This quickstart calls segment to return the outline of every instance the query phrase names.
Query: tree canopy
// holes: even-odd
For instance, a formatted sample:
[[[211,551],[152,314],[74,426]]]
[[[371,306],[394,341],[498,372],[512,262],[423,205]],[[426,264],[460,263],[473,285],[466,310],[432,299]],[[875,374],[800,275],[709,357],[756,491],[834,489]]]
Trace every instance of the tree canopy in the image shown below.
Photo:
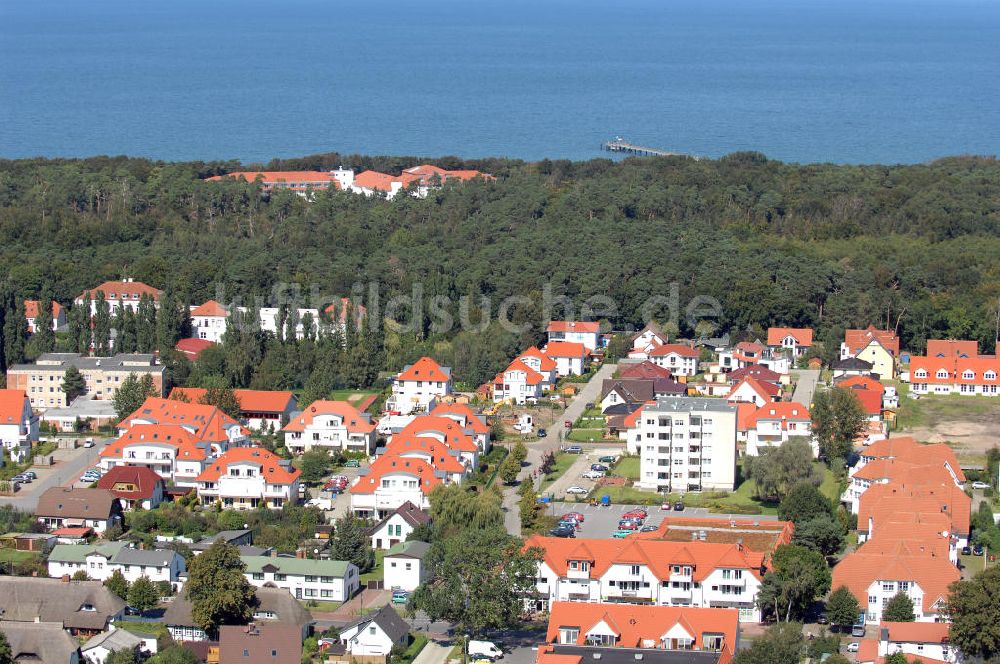
[[[188,568],[188,581],[183,588],[192,605],[192,617],[207,634],[215,635],[220,625],[243,624],[252,617],[255,598],[254,590],[244,576],[245,565],[240,558],[238,548],[220,539],[204,552],[190,561]]]
[[[916,618],[914,611],[914,602],[905,594],[901,592],[890,598],[888,602],[883,609],[882,616],[883,620],[890,622],[914,622]]]
[[[820,453],[828,459],[846,459],[852,448],[855,437],[863,431],[867,418],[860,401],[851,389],[835,387],[828,390],[821,390],[816,393],[811,413],[813,422],[813,429],[820,446]]]

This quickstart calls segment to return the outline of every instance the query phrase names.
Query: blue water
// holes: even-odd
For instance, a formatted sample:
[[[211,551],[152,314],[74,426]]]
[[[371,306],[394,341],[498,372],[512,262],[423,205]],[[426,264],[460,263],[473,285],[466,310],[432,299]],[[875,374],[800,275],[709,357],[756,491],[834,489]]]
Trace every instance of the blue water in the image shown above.
[[[1000,2],[993,0],[359,0],[0,0],[0,157],[126,154],[168,159],[266,159],[328,151],[386,154],[586,158],[598,155],[599,143],[617,134],[660,148],[710,157],[750,148],[790,162],[917,162],[949,154],[1000,154]]]

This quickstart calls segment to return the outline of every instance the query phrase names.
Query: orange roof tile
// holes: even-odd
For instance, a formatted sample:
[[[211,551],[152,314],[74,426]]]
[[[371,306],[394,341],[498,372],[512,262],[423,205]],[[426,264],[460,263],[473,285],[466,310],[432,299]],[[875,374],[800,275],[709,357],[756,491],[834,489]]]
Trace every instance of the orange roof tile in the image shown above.
[[[735,404],[737,408],[737,431],[746,431],[756,424],[755,415],[757,411],[756,404],[749,402],[739,402]]]
[[[836,381],[836,387],[846,388],[867,390],[884,394],[885,388],[880,382],[868,376],[855,375]]]
[[[770,402],[780,394],[780,388],[777,384],[756,379],[750,376],[746,376],[738,384],[734,385],[726,399],[731,398],[744,384],[751,389],[765,402]]]
[[[973,340],[927,340],[926,357],[940,357],[944,358],[951,357],[977,357],[979,354],[978,343]]]
[[[115,495],[121,498],[133,500],[140,500],[152,497],[158,483],[163,483],[163,479],[154,471],[146,466],[113,466],[97,483],[98,488],[109,490]]]
[[[193,317],[226,317],[230,314],[227,308],[215,300],[208,300],[191,311],[190,315]]]
[[[544,354],[537,347],[532,346],[521,354],[517,359],[522,359],[526,357],[535,358],[539,360],[539,368],[543,371],[547,372],[556,370],[556,363],[549,357]]]
[[[24,413],[27,397],[25,390],[7,389],[0,389],[0,424],[21,424]]]
[[[697,349],[685,344],[671,343],[661,345],[649,352],[649,357],[661,357],[676,354],[685,357],[700,358],[700,351]]]
[[[24,300],[25,313],[25,317],[32,321],[38,317],[39,313],[39,300]],[[57,319],[62,310],[61,304],[53,300],[51,303],[51,312],[53,320]],[[33,333],[35,332],[33,323],[29,325],[29,333]]]
[[[496,382],[502,383],[504,379],[504,375],[508,372],[515,372],[519,371],[525,373],[525,383],[529,385],[536,385],[541,384],[544,380],[544,376],[532,369],[519,359],[515,359],[504,371],[497,375]]]
[[[88,301],[95,299],[99,291],[103,292],[106,299],[113,299],[120,300],[126,296],[130,300],[138,301],[143,294],[152,296],[153,300],[158,302],[162,291],[137,281],[107,281],[92,289],[86,290],[78,296],[77,300]]]
[[[417,381],[448,382],[450,379],[450,372],[445,372],[441,366],[434,360],[430,357],[424,356],[411,365],[406,366],[396,377],[396,380],[403,381]]]
[[[959,482],[965,482],[966,478],[954,451],[945,443],[929,444],[918,443],[912,437],[894,437],[877,441],[861,451],[861,457],[867,460],[879,458],[894,458],[925,465],[929,463],[941,466],[947,465],[955,475]]]
[[[584,344],[575,342],[552,341],[546,344],[542,352],[550,358],[555,358],[559,357],[568,358],[584,358],[590,353],[590,349],[586,348]]]
[[[798,345],[806,347],[812,346],[813,338],[813,330],[810,328],[801,328],[769,327],[767,333],[767,346],[781,346],[784,339],[789,336],[793,337]]]
[[[185,355],[190,360],[195,361],[202,351],[217,344],[209,340],[193,338],[186,338],[178,340],[175,346],[175,350]]]
[[[751,426],[755,426],[762,420],[767,421],[776,420],[780,421],[782,430],[787,429],[787,422],[793,421],[802,422],[811,422],[811,416],[807,408],[802,404],[795,402],[772,402],[764,405],[757,409],[751,417]]]
[[[230,464],[249,462],[260,466],[260,474],[267,484],[276,484],[285,485],[290,484],[297,480],[300,474],[298,469],[288,470],[280,464],[284,460],[275,454],[263,448],[255,447],[231,448],[212,463],[195,479],[199,482],[213,482],[218,480],[220,476],[226,473]]]
[[[548,323],[547,332],[566,333],[599,333],[600,329],[600,322],[572,321],[559,321],[553,320]]]
[[[289,422],[281,431],[286,432],[304,432],[307,427],[311,425],[315,417],[325,415],[335,415],[340,417],[344,425],[350,433],[369,433],[375,430],[376,425],[367,414],[361,412],[348,402],[342,401],[318,400],[309,405],[302,413],[292,418]]]
[[[868,606],[868,589],[875,581],[907,581],[916,582],[924,593],[922,610],[925,614],[935,612],[934,604],[947,597],[948,586],[953,582],[959,580],[961,575],[957,567],[946,558],[930,555],[888,555],[880,553],[868,553],[863,545],[858,551],[850,554],[834,567],[832,575],[832,588],[846,586],[855,596],[862,606]]]
[[[124,459],[125,448],[136,444],[148,445],[152,444],[167,445],[177,448],[177,459],[201,461],[207,458],[206,444],[201,441],[198,436],[183,426],[175,423],[167,424],[135,424],[116,440],[110,443],[100,450],[99,454],[100,458],[119,459]]]
[[[618,637],[614,647],[641,648],[661,647],[662,636],[679,624],[693,640],[692,646],[695,650],[706,648],[703,637],[709,634],[723,636],[725,656],[718,660],[719,664],[730,662],[736,644],[739,627],[738,610],[729,608],[703,608],[660,606],[647,606],[628,604],[599,604],[557,601],[552,604],[545,641],[556,642],[560,639],[560,628],[573,627],[579,628],[577,645],[586,645],[588,633],[602,622],[612,629]]]
[[[339,188],[339,183],[331,173],[318,171],[238,171],[223,175],[206,178],[206,181],[220,181],[226,179],[240,179],[249,182],[254,182],[259,179],[266,185],[273,185],[283,183],[290,183],[296,186],[291,186],[292,189],[303,189],[309,186],[319,189],[332,187]]]
[[[387,446],[385,456],[414,457],[423,458],[438,470],[453,473],[463,473],[468,469],[457,457],[450,446],[433,437],[403,436],[396,434]]]
[[[120,429],[130,426],[136,421],[164,424],[174,424],[181,425],[195,432],[199,440],[222,442],[229,440],[227,433],[233,426],[240,426],[237,422],[214,406],[187,403],[180,401],[156,397],[150,397],[135,411],[118,424]],[[240,429],[245,434],[246,430]]]
[[[484,434],[490,432],[490,427],[484,420],[481,415],[473,411],[471,407],[466,404],[453,403],[451,404],[439,403],[428,415],[438,417],[444,417],[458,421],[461,425],[477,434]]]
[[[387,192],[391,191],[393,183],[400,183],[404,189],[413,182],[421,180],[421,177],[403,172],[400,176],[395,176],[371,170],[367,170],[357,174],[354,178],[354,185],[361,188],[368,189],[379,190]]]
[[[899,357],[899,337],[892,331],[882,331],[870,325],[865,329],[851,329],[845,330],[845,343],[851,355],[856,355],[868,346],[874,340],[891,352],[894,357]]]
[[[880,630],[888,628],[888,640],[894,642],[921,643],[934,643],[941,644],[949,642],[950,623],[883,622],[879,626]]]
[[[370,494],[375,492],[379,487],[384,476],[394,474],[405,474],[410,475],[418,479],[418,487],[425,496],[443,481],[435,475],[435,468],[422,459],[401,457],[390,454],[379,457],[371,464],[366,475],[361,476],[357,482],[348,489],[351,494]]]
[[[602,576],[612,564],[623,563],[628,564],[641,563],[647,565],[652,573],[660,580],[670,580],[672,564],[693,565],[693,577],[695,581],[703,581],[717,566],[747,569],[759,579],[765,564],[764,554],[750,551],[740,545],[703,542],[678,542],[632,538],[620,539],[568,539],[533,535],[526,540],[524,548],[539,547],[544,551],[544,561],[556,573],[564,575],[574,552],[584,543],[593,556],[592,576]]]
[[[474,452],[478,450],[478,446],[462,425],[449,417],[428,415],[422,415],[415,418],[393,437],[422,436],[437,434],[453,449],[464,452]]]
[[[891,522],[897,512],[921,512],[927,514],[942,513],[950,518],[952,533],[967,535],[970,531],[971,509],[971,498],[950,480],[946,482],[934,483],[920,481],[912,485],[906,485],[897,479],[887,484],[874,484],[859,497],[858,522],[862,528],[867,528],[870,520],[876,533],[882,523]],[[910,475],[915,475],[927,467],[915,469]]]

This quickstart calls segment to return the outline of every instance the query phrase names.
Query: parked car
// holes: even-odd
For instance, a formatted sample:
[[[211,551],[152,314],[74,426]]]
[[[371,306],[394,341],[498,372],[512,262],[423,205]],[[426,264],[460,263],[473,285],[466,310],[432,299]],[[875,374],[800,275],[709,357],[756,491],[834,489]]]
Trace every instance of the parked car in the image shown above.
[[[606,472],[609,470],[608,466],[599,463],[591,464],[590,469],[595,471],[599,471]]]
[[[588,493],[588,490],[582,487],[574,485],[566,489],[566,494],[580,495],[584,495]]]
[[[606,475],[603,471],[590,470],[583,474],[582,476],[584,479],[595,480],[602,478]]]
[[[621,539],[625,538],[634,531],[628,530],[620,529],[613,532],[612,535],[613,538]]]
[[[574,530],[574,531],[578,530],[581,526],[578,521],[572,520],[560,520],[556,525],[557,528],[570,528]]]
[[[577,445],[572,445],[564,448],[564,453],[575,454],[582,454],[583,450],[581,446]]]
[[[471,658],[483,658],[492,661],[503,657],[503,651],[492,642],[486,641],[470,640],[468,643],[468,656]]]
[[[972,548],[969,546],[963,546],[961,550],[961,555],[966,555],[964,556],[972,555]]]
[[[980,481],[976,481],[972,483],[973,489],[980,490],[984,490],[990,488],[990,484],[985,482]]]
[[[95,442],[91,439],[87,439],[83,445],[84,448],[92,448],[95,446]]]
[[[575,537],[575,529],[569,526],[558,526],[549,531],[549,533],[551,536],[563,538],[571,538]]]
[[[32,470],[27,470],[20,474],[22,474],[27,477],[28,477],[32,480],[38,479],[37,478],[37,474]]]
[[[407,604],[409,597],[409,592],[402,590],[394,590],[392,596],[392,600],[391,600],[393,604]]]
[[[685,507],[685,505],[682,501],[678,501],[674,503],[673,508],[674,511],[684,511]]]
[[[674,508],[673,507],[672,503],[670,501],[667,501],[663,502],[660,509],[663,511],[670,511]]]
[[[641,528],[641,523],[633,521],[627,520],[623,520],[619,522],[618,527],[619,530],[636,531]]]
[[[645,525],[640,528],[640,532],[653,532],[657,530],[657,526],[653,525]]]
[[[622,518],[635,518],[644,519],[648,516],[646,510],[636,509],[635,510],[631,510],[622,514]]]
[[[345,467],[355,468],[359,468],[360,464],[359,460],[355,459],[348,459],[344,464]]]
[[[572,422],[568,420],[565,420],[563,424],[564,428],[567,429],[571,429],[572,427]]]
[[[826,614],[825,613],[821,613],[817,618],[817,624],[824,625],[828,624],[828,618]]]
[[[852,653],[857,653],[860,647],[859,642],[851,642],[847,647],[847,652]]]
[[[602,463],[606,463],[608,464],[615,463],[618,458],[612,455],[608,455],[599,457],[598,461]]]
[[[537,434],[538,438],[545,438],[547,437],[547,433],[546,429],[542,428],[539,428]]]
[[[978,556],[982,556],[984,553],[984,547],[981,545],[975,545],[972,551],[973,555]]]
[[[29,483],[31,480],[22,474],[17,474],[11,478],[11,481],[17,483]]]
[[[579,512],[571,512],[562,516],[561,518],[566,519],[574,519],[582,523],[586,520],[583,514]]]

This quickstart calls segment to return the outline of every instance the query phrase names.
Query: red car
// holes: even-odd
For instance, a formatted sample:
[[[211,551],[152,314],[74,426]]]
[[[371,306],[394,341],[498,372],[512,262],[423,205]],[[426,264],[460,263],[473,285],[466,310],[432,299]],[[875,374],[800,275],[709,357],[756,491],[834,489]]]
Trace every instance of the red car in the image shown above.
[[[619,530],[628,530],[633,531],[641,529],[641,524],[635,521],[627,520],[623,520],[619,522],[618,527]]]
[[[638,519],[644,519],[648,516],[644,510],[633,510],[623,514],[621,518]]]
[[[567,519],[571,518],[576,520],[582,523],[585,520],[583,514],[578,512],[571,512],[563,515],[562,519]]]

